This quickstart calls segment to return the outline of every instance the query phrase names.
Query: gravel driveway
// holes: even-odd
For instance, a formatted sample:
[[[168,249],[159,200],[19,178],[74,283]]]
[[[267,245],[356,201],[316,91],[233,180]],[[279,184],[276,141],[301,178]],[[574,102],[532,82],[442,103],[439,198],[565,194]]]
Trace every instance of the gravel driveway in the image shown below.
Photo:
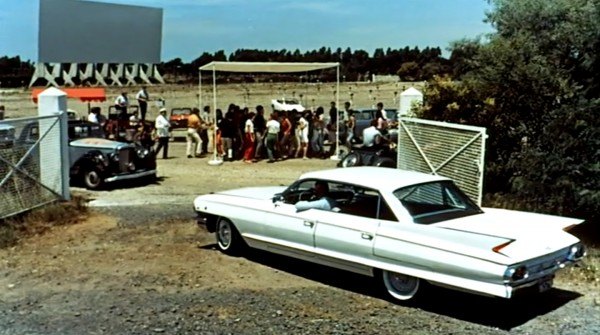
[[[89,197],[92,208],[89,219],[74,226],[57,227],[44,235],[31,237],[18,246],[0,251],[0,334],[431,334],[600,334],[600,292],[598,283],[574,283],[559,275],[555,288],[543,295],[529,296],[510,301],[483,297],[430,286],[420,301],[404,305],[382,299],[377,283],[370,278],[257,251],[242,257],[229,257],[215,250],[214,237],[195,225],[191,202],[197,194],[240,186],[288,184],[305,171],[336,166],[335,162],[327,160],[293,160],[271,164],[260,162],[252,165],[236,162],[217,167],[207,165],[207,159],[184,159],[182,143],[172,143],[173,159],[158,160],[160,181],[153,185],[132,185],[108,191],[91,192],[74,188],[74,192]]]

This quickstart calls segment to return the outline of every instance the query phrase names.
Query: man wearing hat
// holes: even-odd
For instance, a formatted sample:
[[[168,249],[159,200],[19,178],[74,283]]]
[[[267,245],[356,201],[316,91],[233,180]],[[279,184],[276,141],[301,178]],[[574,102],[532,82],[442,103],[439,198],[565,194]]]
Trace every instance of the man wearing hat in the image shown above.
[[[161,108],[155,122],[156,133],[158,138],[158,143],[155,152],[157,157],[161,149],[163,149],[163,159],[167,159],[168,157],[169,134],[169,130],[170,124],[166,117],[167,110],[165,108]]]

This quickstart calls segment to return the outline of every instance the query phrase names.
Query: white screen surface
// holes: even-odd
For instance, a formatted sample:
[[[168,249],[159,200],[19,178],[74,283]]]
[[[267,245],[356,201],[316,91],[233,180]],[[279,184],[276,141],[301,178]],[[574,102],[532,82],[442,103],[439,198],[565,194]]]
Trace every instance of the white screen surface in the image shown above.
[[[110,4],[97,2],[74,0],[40,0],[38,62],[47,63],[159,63],[160,59],[162,36],[162,9],[137,6]]]

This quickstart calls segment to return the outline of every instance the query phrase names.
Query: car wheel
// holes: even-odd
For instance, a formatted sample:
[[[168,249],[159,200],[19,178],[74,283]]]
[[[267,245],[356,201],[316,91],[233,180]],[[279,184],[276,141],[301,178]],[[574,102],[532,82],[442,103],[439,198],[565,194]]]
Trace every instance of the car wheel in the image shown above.
[[[396,163],[393,159],[385,157],[380,157],[376,158],[373,164],[373,166],[380,167],[392,168],[396,168]]]
[[[237,230],[233,224],[229,220],[224,218],[220,218],[217,222],[216,229],[215,233],[216,235],[217,246],[220,251],[230,255],[235,255],[239,254],[241,250],[245,247],[245,243]]]
[[[361,161],[361,156],[357,153],[355,152],[351,152],[343,158],[341,162],[341,166],[343,167],[347,167],[360,166],[362,162]]]
[[[420,279],[415,277],[403,274],[393,272],[385,270],[382,271],[383,282],[388,294],[395,299],[405,301],[410,299],[414,297],[417,293],[419,289],[420,283]]]
[[[85,187],[91,190],[95,190],[100,189],[103,185],[103,179],[100,172],[97,168],[93,167],[89,167],[84,171],[83,176],[83,180]]]
[[[338,149],[338,157],[341,159],[345,158],[351,151],[350,147],[349,147],[346,145],[340,145]]]

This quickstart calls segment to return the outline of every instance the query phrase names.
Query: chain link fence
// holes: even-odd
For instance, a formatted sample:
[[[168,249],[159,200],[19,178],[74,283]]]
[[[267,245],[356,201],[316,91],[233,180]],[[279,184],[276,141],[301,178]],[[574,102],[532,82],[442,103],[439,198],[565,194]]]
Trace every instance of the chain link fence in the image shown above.
[[[61,142],[61,118],[66,117],[64,113],[59,115],[5,120],[0,121],[0,219],[6,218],[25,211],[62,199],[61,189],[68,180],[64,180],[63,169],[68,169],[68,166],[63,166]]]

